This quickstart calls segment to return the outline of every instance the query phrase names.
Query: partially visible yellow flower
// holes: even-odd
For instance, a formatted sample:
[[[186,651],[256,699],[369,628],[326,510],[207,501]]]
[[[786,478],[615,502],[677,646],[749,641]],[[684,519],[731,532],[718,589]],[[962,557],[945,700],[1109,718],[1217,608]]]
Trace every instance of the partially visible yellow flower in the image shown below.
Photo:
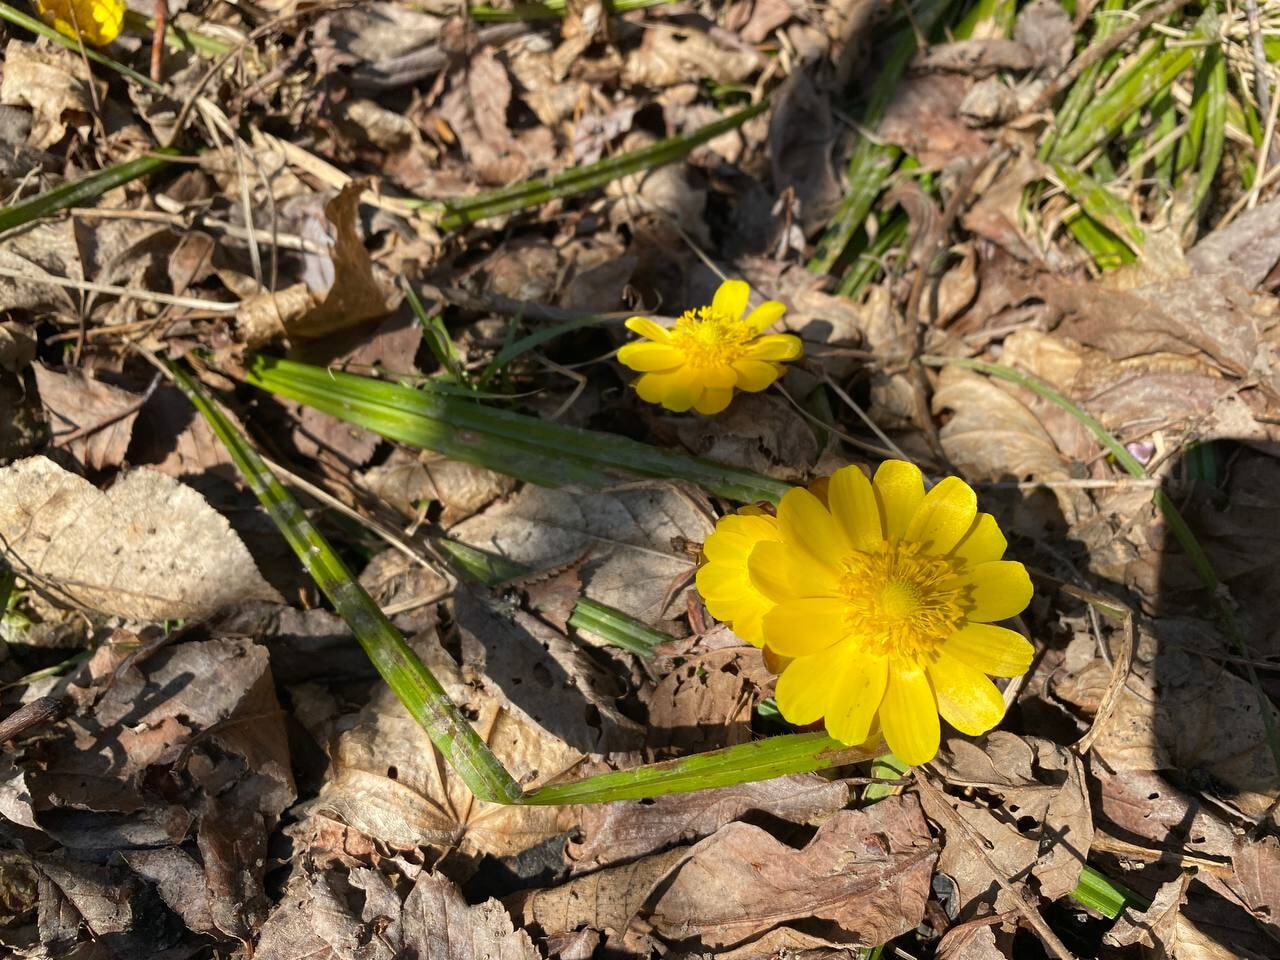
[[[753,643],[763,644],[778,657],[789,658],[777,684],[777,703],[784,718],[801,726],[823,719],[830,735],[847,744],[863,743],[879,724],[889,748],[909,765],[934,758],[940,743],[940,715],[961,732],[976,736],[994,727],[1004,715],[1003,696],[987,676],[1017,676],[1029,668],[1034,650],[1020,634],[993,624],[1022,612],[1033,594],[1030,581],[1021,563],[1001,560],[1007,543],[990,514],[978,514],[974,491],[959,478],[946,478],[926,494],[920,469],[904,461],[886,461],[870,482],[858,467],[843,467],[830,478],[825,503],[807,489],[793,489],[782,498],[770,535],[746,536],[740,516],[722,518],[707,547],[725,531],[728,537],[707,552],[706,585],[717,599],[707,609]],[[737,567],[745,548],[748,590],[729,570]]]
[[[88,43],[95,46],[105,46],[117,38],[121,31],[126,4],[122,0],[35,0],[35,5],[42,19],[61,33],[73,39],[80,35]]]
[[[641,399],[680,413],[692,408],[703,414],[719,413],[728,406],[735,389],[750,392],[763,391],[785,372],[783,362],[798,359],[804,352],[799,338],[789,334],[761,335],[786,312],[783,303],[768,300],[746,314],[750,290],[747,282],[729,279],[718,288],[711,305],[686,311],[669,330],[649,318],[633,317],[625,325],[644,339],[623,345],[617,356],[620,362],[643,375],[634,384]]]
[[[748,558],[755,546],[763,540],[780,540],[777,519],[753,507],[747,507],[734,514],[721,518],[714,531],[703,544],[703,552],[708,561],[697,572],[696,585],[709,612],[718,619],[727,623],[740,638],[758,647],[764,646],[762,618],[775,604],[754,586],[748,575]]]

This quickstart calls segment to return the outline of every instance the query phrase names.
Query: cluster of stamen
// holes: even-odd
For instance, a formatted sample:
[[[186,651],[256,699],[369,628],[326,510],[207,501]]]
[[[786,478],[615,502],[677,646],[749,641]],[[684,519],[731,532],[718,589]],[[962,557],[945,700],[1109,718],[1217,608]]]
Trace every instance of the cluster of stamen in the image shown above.
[[[951,560],[921,553],[920,543],[887,544],[879,550],[853,553],[844,561],[841,586],[848,603],[846,618],[851,634],[866,645],[867,652],[923,663],[931,661],[940,645],[959,627],[971,605],[967,590],[956,576],[958,568]]]
[[[685,354],[688,364],[698,368],[710,368],[730,364],[741,357],[747,344],[753,337],[753,333],[741,319],[715,312],[709,305],[686,311],[677,321],[671,331],[672,343]]]

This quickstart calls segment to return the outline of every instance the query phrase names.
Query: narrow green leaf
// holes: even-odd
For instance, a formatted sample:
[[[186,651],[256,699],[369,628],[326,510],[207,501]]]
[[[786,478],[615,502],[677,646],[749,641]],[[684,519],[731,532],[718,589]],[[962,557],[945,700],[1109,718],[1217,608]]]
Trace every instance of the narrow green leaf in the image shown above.
[[[553,199],[576,195],[628,175],[673,163],[683,158],[696,147],[740,126],[765,110],[769,104],[766,98],[753,105],[684,135],[668,138],[648,146],[601,160],[597,162],[474,196],[427,204],[444,210],[437,224],[441,230],[452,231],[484,219],[541,205]]]
[[[225,55],[232,50],[231,44],[222,39],[205,34],[199,31],[187,29],[170,21],[166,24],[165,35],[165,45],[174,51],[190,50],[206,56],[216,57]],[[149,36],[153,34],[155,26],[155,18],[143,15],[132,10],[126,10],[124,16],[124,27],[126,31]]]
[[[411,282],[404,282],[403,287],[412,311],[418,321],[429,349],[450,380],[459,385],[465,385],[468,380],[461,357],[445,325],[440,313],[428,315]]]
[[[249,361],[245,379],[254,386],[301,402],[350,423],[361,425],[387,438],[431,450],[544,486],[600,490],[628,478],[646,477],[680,479],[700,485],[711,493],[741,502],[777,501],[791,486],[741,469],[656,448],[624,437],[566,426],[437,392],[428,384],[420,389],[259,355]]]
[[[865,288],[884,267],[882,260],[886,253],[895,246],[904,246],[899,260],[906,256],[905,245],[910,221],[905,214],[899,212],[889,219],[888,223],[882,226],[874,241],[857,258],[852,267],[844,276],[837,291],[840,295],[858,299]]]
[[[1077,902],[1109,919],[1116,920],[1127,905],[1132,905],[1139,909],[1145,909],[1149,904],[1135,893],[1122,885],[1112,880],[1092,867],[1085,864],[1076,887],[1069,895]]]
[[[1075,164],[1090,151],[1109,140],[1131,116],[1142,109],[1166,89],[1174,79],[1194,62],[1196,51],[1188,46],[1162,50],[1150,62],[1140,57],[1085,108],[1073,130],[1060,138],[1052,153],[1053,159]]]
[[[602,603],[584,597],[578,600],[568,622],[571,627],[593,633],[615,646],[644,658],[651,658],[657,646],[672,640],[671,636],[655,629],[623,612]]]
[[[175,363],[165,363],[170,373],[228,450],[236,466],[313,579],[351,629],[377,670],[460,778],[479,799],[511,804],[521,796],[521,789],[457,707],[449,699],[440,683],[413,651],[310,521],[291,494],[282,486],[238,429],[206,396],[197,383]]]
[[[83,205],[95,199],[106,191],[168,166],[181,152],[172,148],[161,148],[141,157],[109,167],[71,182],[64,183],[37,195],[0,209],[0,233],[26,224],[66,208]]]
[[[1087,215],[1127,242],[1136,253],[1141,253],[1145,240],[1145,235],[1129,206],[1112,193],[1107,188],[1072,165],[1056,161],[1050,164],[1055,176],[1063,187],[1076,201]]]
[[[606,316],[593,315],[574,318],[543,328],[504,345],[489,363],[480,379],[481,384],[486,383],[502,368],[520,356],[564,334],[609,322],[610,318]]]
[[[817,771],[870,759],[874,753],[848,747],[824,733],[803,733],[775,737],[673,760],[599,775],[582,780],[543,786],[527,792],[520,803],[535,805],[546,805],[640,799],[769,779],[792,774]]]
[[[870,777],[883,780],[892,780],[904,777],[911,768],[903,763],[894,753],[887,753],[876,758],[872,764],[869,773]],[[865,804],[873,803],[893,794],[898,788],[890,784],[880,783],[870,783],[863,789],[862,799]]]
[[[1203,131],[1196,171],[1195,187],[1190,206],[1189,218],[1193,221],[1197,218],[1209,194],[1222,161],[1226,137],[1228,84],[1226,60],[1220,45],[1215,44],[1206,51],[1203,67],[1206,79],[1203,99]]]
[[[1110,270],[1135,261],[1136,257],[1125,242],[1095,220],[1083,213],[1065,217],[1064,222],[1076,240],[1092,258],[1100,270]]]

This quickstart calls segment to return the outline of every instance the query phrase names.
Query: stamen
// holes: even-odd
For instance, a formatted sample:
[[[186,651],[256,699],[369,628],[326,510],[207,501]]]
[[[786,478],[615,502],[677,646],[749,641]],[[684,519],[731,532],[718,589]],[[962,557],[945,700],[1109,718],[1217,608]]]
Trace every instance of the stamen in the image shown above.
[[[672,343],[685,354],[687,363],[697,368],[709,368],[727,365],[741,358],[747,345],[754,337],[753,332],[741,319],[714,312],[713,307],[705,306],[684,312],[672,329]]]

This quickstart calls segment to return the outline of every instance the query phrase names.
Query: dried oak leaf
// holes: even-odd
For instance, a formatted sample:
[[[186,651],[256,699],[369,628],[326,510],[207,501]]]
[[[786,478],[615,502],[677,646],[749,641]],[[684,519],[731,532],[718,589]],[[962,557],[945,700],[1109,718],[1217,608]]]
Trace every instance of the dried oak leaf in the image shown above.
[[[793,921],[804,921],[805,931],[789,928],[790,949],[829,944],[868,946],[883,943],[916,927],[922,920],[938,851],[914,797],[892,797],[863,810],[842,810],[833,815],[801,850],[781,842],[760,827],[740,822],[731,823],[691,848],[641,913],[663,938],[702,949],[726,947],[744,943]],[[815,939],[813,923],[822,930]]]
[[[330,776],[316,799],[303,806],[301,814],[326,813],[376,839],[407,849],[424,844],[460,845],[464,851],[486,853],[500,857],[520,853],[549,838],[572,829],[579,815],[574,807],[506,806],[477,801],[467,787],[436,753],[423,730],[389,689],[381,689],[332,745]],[[411,642],[456,704],[471,717],[499,759],[520,783],[545,781],[578,765],[583,755],[483,686],[469,686],[458,666],[430,634],[422,634]]]
[[[677,843],[685,843],[711,834],[725,824],[755,810],[790,822],[815,824],[841,809],[848,801],[848,789],[843,783],[808,774],[783,777],[754,783],[655,798],[651,801],[626,801],[585,807],[580,825],[583,841],[570,844],[569,854],[579,869],[638,858]]]
[[[256,599],[280,601],[279,595],[263,580],[246,548],[223,518],[194,490],[163,474],[147,470],[131,471],[105,492],[43,457],[32,457],[0,470],[0,551],[19,574],[62,602],[107,614],[143,621],[202,618],[226,605]]]
[[[1035,878],[1040,895],[1051,900],[1067,895],[1075,888],[1093,840],[1094,830],[1087,785],[1079,758],[1065,748],[1041,738],[1022,738],[1005,731],[994,731],[981,743],[957,737],[948,738],[936,764],[949,784],[988,792],[999,798],[999,804],[989,809],[947,797],[946,802],[989,843],[988,853],[1006,877],[1021,880]],[[997,890],[989,866],[974,854],[964,838],[948,836],[938,867],[955,880],[959,891],[961,916],[969,916],[978,902]],[[1000,890],[995,909],[1002,911],[1016,908],[1008,893]],[[939,801],[929,794],[924,796],[925,812],[940,820],[932,806]]]
[[[295,878],[284,898],[263,927],[255,955],[258,960],[395,960],[412,957],[418,960],[543,960],[526,932],[514,929],[510,917],[496,899],[470,906],[452,881],[438,874],[421,872],[403,901],[389,877],[369,868],[358,868],[345,875],[338,871]]]
[[[711,521],[685,496],[670,486],[584,494],[527,485],[518,494],[453,527],[452,536],[474,547],[494,552],[534,570],[560,566],[592,550],[581,571],[587,596],[650,623],[684,612],[684,591],[672,593],[672,587],[692,573],[692,559],[672,549],[673,539],[701,542],[711,531]]]
[[[37,362],[33,367],[40,396],[46,410],[55,445],[66,436],[86,428],[96,428],[86,435],[65,441],[65,445],[82,464],[93,471],[121,464],[130,443],[135,420],[138,416],[138,396],[128,391],[97,379],[74,367],[61,374]]]

